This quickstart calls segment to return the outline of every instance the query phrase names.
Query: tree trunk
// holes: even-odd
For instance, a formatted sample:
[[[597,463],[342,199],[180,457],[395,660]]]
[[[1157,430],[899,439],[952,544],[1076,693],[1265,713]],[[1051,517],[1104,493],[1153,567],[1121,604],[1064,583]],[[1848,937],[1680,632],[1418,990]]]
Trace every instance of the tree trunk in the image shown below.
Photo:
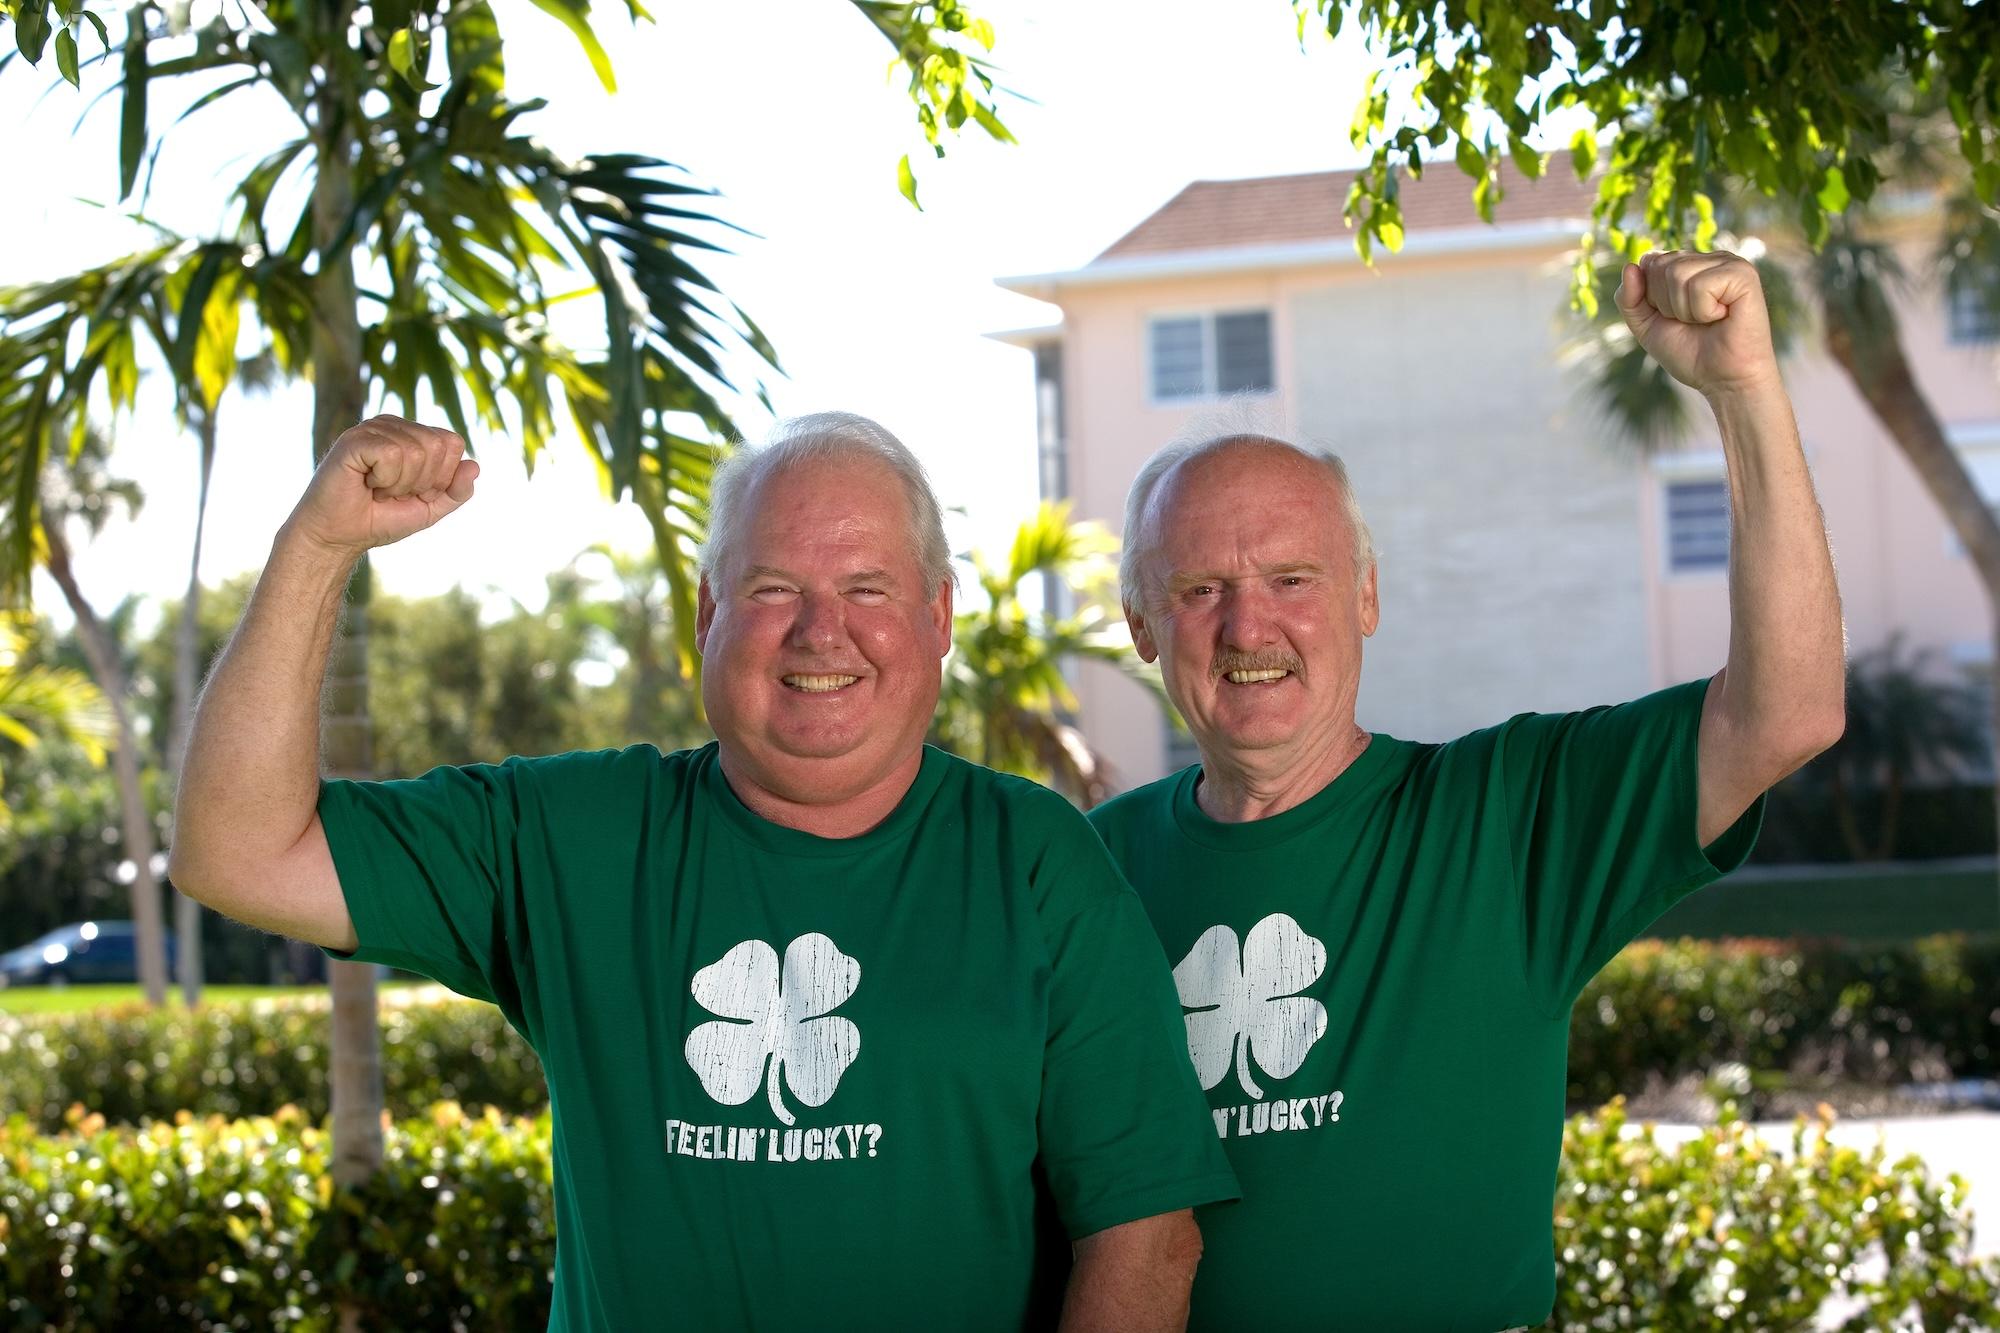
[[[1990,673],[1992,767],[2000,775],[2000,525],[1961,458],[1951,446],[1936,415],[1916,381],[1899,337],[1889,330],[1852,328],[1841,303],[1825,303],[1825,344],[1899,448],[1905,453],[1966,551],[1985,592],[1992,618],[1995,654]],[[2000,815],[2000,781],[1995,784],[1996,813]]]
[[[213,409],[200,411],[196,424],[200,450],[197,507],[188,581],[176,635],[174,670],[174,704],[167,751],[169,781],[177,788],[196,699],[199,672],[196,661],[199,649],[200,565],[206,514],[216,445],[216,424]],[[175,926],[178,943],[177,978],[187,1007],[193,1008],[198,1003],[205,973],[201,947],[202,907],[194,899],[175,891]]]
[[[320,262],[314,279],[312,362],[314,389],[313,459],[317,466],[342,431],[359,422],[366,402],[361,373],[362,338],[351,249],[329,253],[352,209],[355,141],[340,80],[350,3],[327,5],[328,41],[338,54],[329,59],[318,99],[313,133],[316,174],[312,205],[313,242]],[[329,970],[332,1010],[331,1092],[334,1157],[331,1174],[337,1186],[354,1186],[369,1179],[383,1159],[383,1100],[374,966],[334,961]],[[330,774],[342,777],[372,777],[366,675],[366,609],[369,581],[365,560],[349,585],[344,630],[336,644],[328,678],[329,709],[323,728],[323,763]],[[359,1327],[360,1311],[343,1302],[341,1327]]]
[[[150,814],[146,807],[139,766],[140,747],[132,723],[126,686],[115,643],[83,595],[75,577],[68,548],[58,522],[42,525],[47,548],[46,567],[59,586],[75,618],[78,639],[95,681],[113,709],[118,740],[112,760],[120,799],[124,852],[136,868],[132,892],[138,975],[148,1004],[157,1007],[165,1003],[167,983],[161,899],[153,868],[156,846]]]

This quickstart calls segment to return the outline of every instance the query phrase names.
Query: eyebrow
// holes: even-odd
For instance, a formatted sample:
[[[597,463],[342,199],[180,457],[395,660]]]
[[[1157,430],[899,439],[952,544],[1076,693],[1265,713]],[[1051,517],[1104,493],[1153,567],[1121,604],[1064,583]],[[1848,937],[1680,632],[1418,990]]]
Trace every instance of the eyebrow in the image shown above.
[[[841,586],[850,587],[863,583],[895,586],[896,580],[892,573],[884,568],[869,568],[838,576],[837,581]],[[760,579],[774,579],[788,583],[799,584],[806,581],[788,571],[768,565],[755,564],[747,567],[741,577],[741,583],[747,583]]]
[[[1178,573],[1170,577],[1167,585],[1170,592],[1178,592],[1192,586],[1211,583],[1227,583],[1240,580],[1245,577],[1270,577],[1301,573],[1324,573],[1323,567],[1312,561],[1289,561],[1258,568],[1253,574],[1245,576],[1233,576],[1216,574]]]

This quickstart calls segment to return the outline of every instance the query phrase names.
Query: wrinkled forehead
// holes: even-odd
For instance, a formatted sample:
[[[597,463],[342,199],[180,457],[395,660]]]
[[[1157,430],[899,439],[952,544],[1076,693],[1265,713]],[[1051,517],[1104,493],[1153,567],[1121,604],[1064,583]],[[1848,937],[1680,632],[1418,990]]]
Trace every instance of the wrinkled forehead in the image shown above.
[[[787,567],[804,561],[811,566],[794,572],[840,574],[856,566],[891,568],[915,564],[917,545],[913,510],[901,479],[885,462],[863,456],[806,459],[758,477],[742,498],[742,538],[730,561],[738,569],[754,566]]]
[[[1351,560],[1351,537],[1337,482],[1327,468],[1289,448],[1258,441],[1243,441],[1185,460],[1166,473],[1150,498],[1143,530],[1149,563],[1165,572],[1206,561],[1313,562],[1332,568]]]

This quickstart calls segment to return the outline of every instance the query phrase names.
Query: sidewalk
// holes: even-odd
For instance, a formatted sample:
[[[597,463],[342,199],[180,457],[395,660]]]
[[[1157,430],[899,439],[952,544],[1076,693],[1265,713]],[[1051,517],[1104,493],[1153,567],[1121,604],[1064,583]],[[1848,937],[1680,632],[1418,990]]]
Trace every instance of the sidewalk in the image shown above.
[[[1913,1153],[1923,1159],[1934,1179],[1956,1171],[1969,1185],[1969,1200],[1975,1216],[1974,1247],[1978,1255],[2000,1255],[2000,1112],[1977,1111],[1914,1117],[1844,1120],[1837,1123],[1829,1135],[1833,1143],[1865,1150],[1882,1141],[1891,1160]],[[1655,1123],[1655,1138],[1662,1146],[1677,1146],[1699,1135],[1703,1127],[1681,1124]],[[1794,1126],[1791,1122],[1759,1122],[1754,1129],[1765,1143],[1789,1148]],[[1628,1126],[1627,1133],[1638,1133],[1637,1126]]]

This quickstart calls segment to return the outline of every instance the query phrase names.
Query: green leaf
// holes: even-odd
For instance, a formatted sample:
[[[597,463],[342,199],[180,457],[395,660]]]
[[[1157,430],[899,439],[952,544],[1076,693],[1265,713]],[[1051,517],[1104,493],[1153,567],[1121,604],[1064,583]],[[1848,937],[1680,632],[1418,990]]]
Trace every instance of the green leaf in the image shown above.
[[[125,60],[125,90],[121,119],[120,158],[120,201],[129,197],[134,187],[147,139],[148,43],[141,10],[135,14],[127,40]]]
[[[898,164],[898,189],[912,206],[922,212],[922,207],[918,200],[916,183],[908,154],[904,154]]]
[[[428,62],[428,42],[419,42],[411,28],[402,28],[393,33],[388,46],[387,55],[392,68],[414,89],[420,92],[429,90],[439,86],[426,78]]]
[[[1484,177],[1487,172],[1487,161],[1478,146],[1462,135],[1456,145],[1456,161],[1462,172],[1469,176]]]
[[[51,29],[45,7],[40,4],[31,3],[23,6],[17,13],[15,20],[17,49],[32,63],[38,62],[49,38]]]
[[[1594,129],[1589,126],[1574,131],[1570,144],[1574,167],[1578,181],[1586,179],[1595,165],[1597,144]]]
[[[1691,14],[1683,18],[1677,31],[1673,47],[1673,57],[1676,71],[1685,75],[1695,70],[1706,48],[1707,35],[1705,21]]]
[[[55,34],[55,50],[58,69],[61,76],[73,86],[80,87],[77,43],[74,33],[65,27]]]
[[[212,412],[235,375],[238,362],[236,352],[242,306],[236,298],[237,277],[233,274],[225,274],[206,303],[201,315],[200,331],[193,357],[194,379],[205,407]]]
[[[227,256],[224,247],[218,244],[204,247],[180,302],[174,342],[170,350],[169,363],[178,384],[187,385],[193,382],[197,346],[201,338],[209,301],[219,279]]]
[[[589,24],[587,16],[587,3],[570,4],[562,0],[530,0],[536,7],[555,18],[571,31],[582,46],[601,84],[607,92],[616,92],[617,85],[609,57]]]
[[[1541,176],[1543,168],[1543,155],[1519,137],[1512,140],[1510,152],[1511,159],[1524,178],[1534,180]]]
[[[107,55],[110,50],[110,40],[108,30],[103,20],[96,14],[87,10],[83,14],[84,19],[90,23],[96,32]]]
[[[1981,202],[1990,207],[2000,207],[2000,160],[1990,160],[1981,164],[1973,173],[1974,188]]]
[[[1697,214],[1697,224],[1694,236],[1694,250],[1705,251],[1712,249],[1718,228],[1714,211],[1714,201],[1705,193],[1697,191],[1694,195],[1694,203]]]
[[[1818,203],[1828,214],[1839,214],[1845,210],[1850,200],[1850,196],[1844,173],[1839,165],[1828,165],[1822,185],[1817,194]]]

